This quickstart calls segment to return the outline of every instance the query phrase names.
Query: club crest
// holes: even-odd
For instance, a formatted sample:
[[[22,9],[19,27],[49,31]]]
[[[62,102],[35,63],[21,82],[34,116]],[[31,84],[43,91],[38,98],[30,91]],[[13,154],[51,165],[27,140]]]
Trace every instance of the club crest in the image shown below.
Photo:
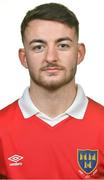
[[[78,149],[77,160],[78,158],[78,163],[81,169],[84,173],[89,174],[93,171],[94,171],[97,165],[98,161],[98,150],[84,150]]]

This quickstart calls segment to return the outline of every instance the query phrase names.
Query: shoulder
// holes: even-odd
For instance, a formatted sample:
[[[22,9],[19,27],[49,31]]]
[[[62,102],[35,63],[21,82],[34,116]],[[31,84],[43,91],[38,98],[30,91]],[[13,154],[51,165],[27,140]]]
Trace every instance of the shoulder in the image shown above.
[[[9,117],[13,116],[14,113],[15,115],[18,108],[18,100],[16,100],[16,101],[10,104],[4,108],[0,110],[0,123],[3,119],[3,121],[8,119]]]
[[[104,112],[104,106],[90,98],[87,99],[89,99],[89,103],[92,109],[94,109]]]
[[[19,110],[18,100],[16,100],[16,101],[10,104],[1,110],[0,111],[0,140],[3,136],[4,140],[7,135],[8,137],[8,135],[11,131],[12,130],[14,129],[15,130],[17,126],[19,117],[20,117],[21,113],[20,108]]]
[[[104,121],[104,106],[99,103],[95,101],[90,98],[88,98],[89,100],[87,111],[88,112],[87,115],[88,113],[91,117],[91,115],[94,116],[99,119],[103,119]]]

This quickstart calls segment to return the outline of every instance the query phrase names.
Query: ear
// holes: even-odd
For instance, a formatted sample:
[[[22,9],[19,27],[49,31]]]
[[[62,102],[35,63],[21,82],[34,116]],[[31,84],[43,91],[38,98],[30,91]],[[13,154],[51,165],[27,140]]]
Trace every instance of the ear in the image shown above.
[[[18,52],[19,58],[22,65],[26,68],[28,68],[26,57],[25,49],[24,48],[20,48]]]
[[[83,43],[79,43],[78,46],[78,59],[77,64],[80,64],[83,60],[86,52],[85,45]]]

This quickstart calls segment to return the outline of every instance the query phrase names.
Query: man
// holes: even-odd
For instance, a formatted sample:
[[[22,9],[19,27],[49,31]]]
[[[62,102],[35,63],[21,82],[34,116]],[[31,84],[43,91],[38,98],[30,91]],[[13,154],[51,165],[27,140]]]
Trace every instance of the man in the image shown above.
[[[27,13],[21,25],[21,34],[24,47],[19,50],[19,57],[22,65],[29,70],[30,78],[30,87],[25,89],[23,96],[18,100],[2,110],[0,113],[0,170],[1,178],[18,179],[73,179],[100,178],[104,179],[104,109],[101,105],[86,97],[81,86],[77,85],[75,81],[75,77],[77,66],[83,60],[85,53],[85,48],[84,44],[78,42],[79,24],[77,19],[74,13],[62,5],[54,3],[40,5]]]

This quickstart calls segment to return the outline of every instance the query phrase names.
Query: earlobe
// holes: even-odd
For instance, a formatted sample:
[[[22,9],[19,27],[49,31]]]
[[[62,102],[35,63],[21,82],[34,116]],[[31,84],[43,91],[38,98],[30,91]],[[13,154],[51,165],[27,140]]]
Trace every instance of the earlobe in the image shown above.
[[[20,48],[18,53],[21,64],[26,68],[28,68],[26,57],[25,49],[24,48]]]
[[[86,52],[85,45],[83,43],[79,43],[81,44],[78,44],[78,60],[77,64],[80,64],[83,60]]]

